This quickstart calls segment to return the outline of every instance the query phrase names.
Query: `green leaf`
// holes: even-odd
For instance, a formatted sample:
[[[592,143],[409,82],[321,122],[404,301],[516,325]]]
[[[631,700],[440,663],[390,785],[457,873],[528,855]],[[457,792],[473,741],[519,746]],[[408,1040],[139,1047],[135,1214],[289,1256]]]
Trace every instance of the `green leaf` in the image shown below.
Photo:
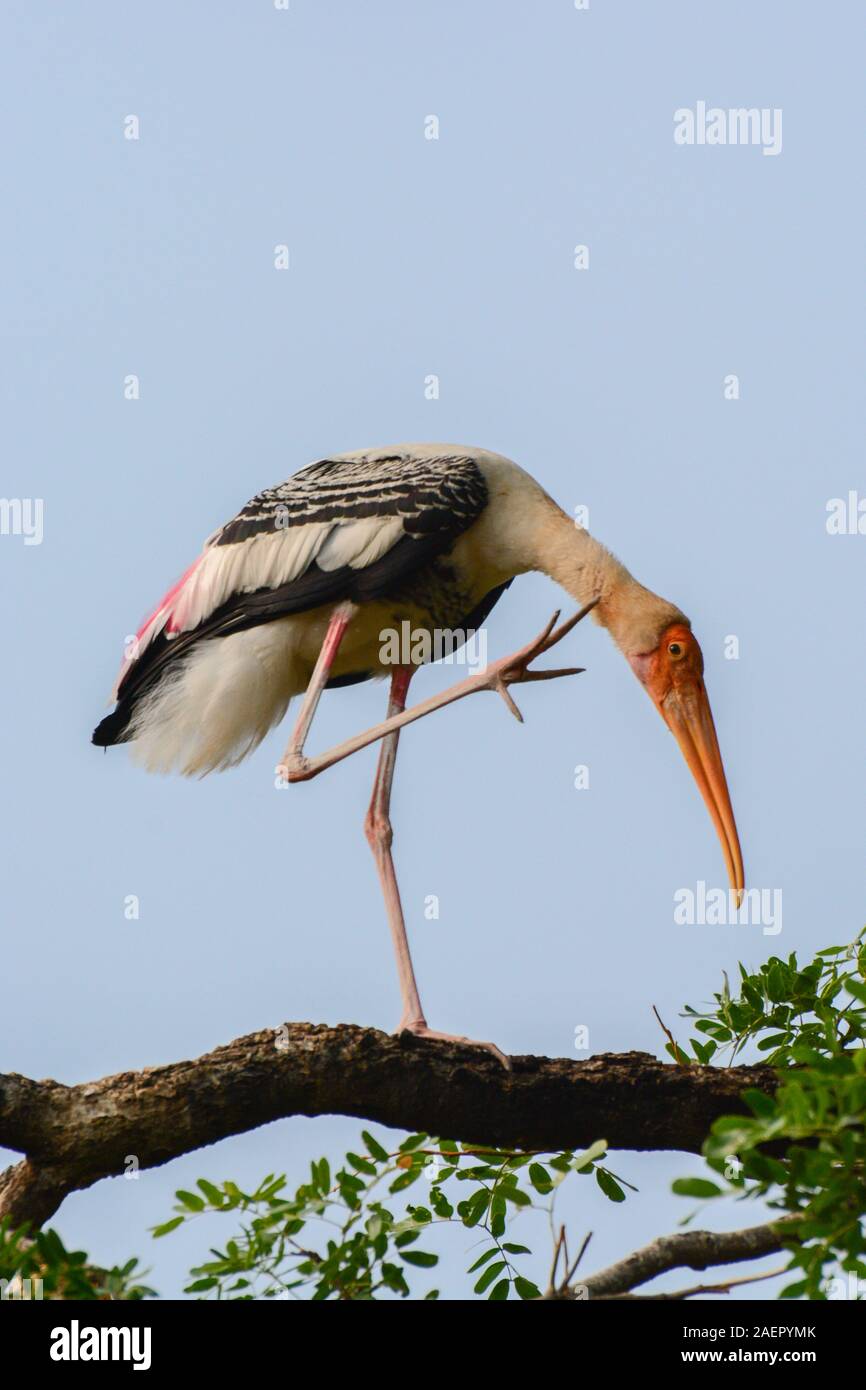
[[[758,1041],[757,1046],[758,1050],[765,1051],[787,1044],[790,1040],[791,1035],[788,1033],[776,1033],[767,1037],[763,1037]]]
[[[568,1151],[551,1157],[548,1161],[548,1167],[554,1169],[554,1171],[563,1176],[571,1170],[574,1159],[574,1154]]]
[[[418,1251],[400,1251],[400,1258],[405,1262],[409,1264],[426,1268],[435,1266],[438,1262],[439,1256],[430,1252]]]
[[[539,1193],[547,1195],[551,1190],[553,1185],[546,1169],[540,1164],[536,1162],[529,1165],[528,1175],[533,1186]]]
[[[723,1195],[722,1189],[714,1183],[705,1179],[696,1177],[675,1180],[672,1184],[672,1190],[675,1194],[701,1199],[707,1199]]]
[[[487,1268],[474,1286],[474,1292],[478,1294],[484,1293],[497,1277],[506,1267],[506,1261],[500,1260]]]
[[[755,1088],[750,1088],[743,1092],[743,1099],[756,1116],[760,1118],[771,1118],[776,1114],[778,1106],[775,1098]]]
[[[453,1215],[454,1209],[452,1205],[439,1188],[432,1188],[430,1197],[431,1203],[436,1214],[442,1219],[448,1219]]]
[[[706,1034],[714,1039],[715,1041],[725,1043],[730,1041],[732,1036],[730,1030],[714,1020],[702,1019],[695,1024],[696,1030]]]
[[[410,1136],[399,1145],[399,1153],[407,1153],[424,1145],[430,1136],[425,1134],[417,1133]]]
[[[200,1279],[185,1287],[184,1293],[194,1293],[207,1291],[217,1286],[220,1281],[214,1277],[209,1277]]]
[[[502,1196],[508,1201],[519,1207],[531,1206],[531,1198],[529,1194],[518,1188],[500,1186],[499,1190]]]
[[[491,1194],[487,1190],[482,1188],[475,1193],[465,1203],[461,1203],[458,1208],[465,1226],[472,1227],[478,1224],[486,1212],[489,1205]]]
[[[205,1202],[203,1198],[195,1194],[185,1190],[179,1190],[174,1194],[179,1202],[193,1212],[200,1212],[204,1210],[205,1206]]]
[[[596,1179],[600,1188],[611,1201],[617,1202],[621,1202],[625,1200],[625,1193],[616,1180],[610,1173],[598,1167],[595,1171]]]
[[[386,1150],[372,1135],[369,1131],[363,1130],[362,1137],[372,1158],[380,1162],[385,1162],[388,1158],[388,1154]]]
[[[789,972],[779,962],[771,967],[767,977],[767,991],[769,999],[774,1002],[778,1002],[787,998],[789,989]]]
[[[471,1273],[480,1268],[491,1259],[499,1254],[499,1247],[493,1246],[471,1265],[467,1272]]]
[[[495,1285],[489,1296],[489,1301],[503,1301],[507,1300],[509,1293],[509,1280],[505,1278]]]
[[[399,1175],[390,1185],[388,1189],[390,1193],[396,1193],[403,1190],[418,1180],[423,1172],[423,1168],[417,1167],[412,1169],[401,1171]]]
[[[368,1160],[361,1157],[349,1151],[346,1155],[347,1161],[358,1171],[370,1176],[376,1176],[376,1170],[375,1165]]]
[[[225,1202],[225,1198],[222,1192],[212,1183],[204,1179],[198,1179],[197,1185],[205,1195],[208,1201],[214,1206],[221,1206]]]
[[[176,1229],[184,1222],[184,1216],[176,1216],[170,1220],[152,1229],[152,1234],[154,1238],[159,1238],[166,1235]]]
[[[521,1276],[516,1276],[514,1282],[515,1290],[520,1298],[524,1300],[533,1300],[541,1298],[540,1290],[529,1280]]]

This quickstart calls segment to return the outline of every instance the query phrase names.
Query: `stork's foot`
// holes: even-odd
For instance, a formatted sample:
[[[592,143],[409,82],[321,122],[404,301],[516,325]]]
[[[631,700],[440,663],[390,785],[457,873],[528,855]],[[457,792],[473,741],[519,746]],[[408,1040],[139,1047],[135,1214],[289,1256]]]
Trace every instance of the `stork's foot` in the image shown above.
[[[423,1019],[409,1022],[402,1022],[395,1031],[398,1036],[403,1033],[410,1033],[414,1036],[435,1040],[487,1051],[508,1071],[512,1070],[510,1058],[491,1042],[475,1040],[461,1035],[453,1035],[443,1032],[430,1029]]]
[[[476,678],[478,689],[488,689],[500,694],[512,714],[522,723],[523,717],[509,692],[509,685],[554,679],[582,673],[584,668],[565,668],[537,671],[529,669],[531,662],[558,643],[598,603],[597,599],[589,603],[570,619],[557,627],[560,614],[558,610],[539,635],[517,653],[497,660]]]

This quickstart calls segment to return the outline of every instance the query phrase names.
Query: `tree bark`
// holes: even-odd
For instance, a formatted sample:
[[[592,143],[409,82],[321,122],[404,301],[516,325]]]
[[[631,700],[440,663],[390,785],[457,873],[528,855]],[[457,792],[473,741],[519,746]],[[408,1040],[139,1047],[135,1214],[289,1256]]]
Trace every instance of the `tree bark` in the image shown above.
[[[699,1270],[726,1264],[752,1260],[780,1250],[785,1240],[794,1237],[799,1218],[795,1215],[782,1215],[778,1221],[735,1231],[719,1233],[701,1230],[679,1232],[656,1239],[649,1244],[581,1282],[578,1277],[576,1282],[582,1297],[593,1298],[622,1295],[664,1273],[676,1268]],[[683,1298],[683,1291],[675,1296]]]
[[[124,1173],[133,1157],[140,1168],[154,1167],[218,1140],[291,1115],[340,1114],[469,1142],[546,1152],[587,1146],[601,1137],[613,1148],[698,1152],[713,1121],[723,1114],[744,1112],[740,1092],[751,1086],[771,1093],[776,1083],[770,1067],[719,1068],[665,1064],[647,1053],[601,1054],[585,1060],[515,1056],[509,1073],[488,1052],[360,1027],[291,1023],[243,1037],[198,1058],[72,1086],[0,1074],[0,1144],[24,1154],[25,1160],[0,1174],[0,1216],[40,1225],[51,1217],[69,1192]]]

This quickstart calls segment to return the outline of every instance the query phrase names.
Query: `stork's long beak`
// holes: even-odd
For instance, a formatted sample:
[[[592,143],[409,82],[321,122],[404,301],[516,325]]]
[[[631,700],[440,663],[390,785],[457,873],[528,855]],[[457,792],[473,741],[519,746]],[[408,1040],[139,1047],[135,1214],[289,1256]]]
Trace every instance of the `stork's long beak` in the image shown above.
[[[703,679],[703,656],[699,645],[686,622],[674,622],[662,633],[660,643],[654,650],[629,656],[630,664],[676,739],[695,780],[715,826],[723,851],[730,883],[739,907],[744,887],[744,869],[738,834],[710,705]]]
[[[737,829],[710,705],[702,679],[698,677],[695,681],[679,682],[672,686],[662,700],[657,702],[660,713],[676,739],[695,780],[715,826],[723,851],[730,883],[739,907],[744,887],[744,867]]]

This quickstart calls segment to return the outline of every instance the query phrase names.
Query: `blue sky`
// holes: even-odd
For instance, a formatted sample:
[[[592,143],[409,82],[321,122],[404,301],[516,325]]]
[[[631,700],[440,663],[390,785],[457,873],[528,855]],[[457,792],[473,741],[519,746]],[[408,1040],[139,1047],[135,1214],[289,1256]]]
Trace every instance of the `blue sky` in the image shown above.
[[[422,994],[432,1026],[494,1039],[507,1051],[572,1055],[575,1026],[588,1026],[592,1052],[662,1048],[652,1004],[673,1027],[682,1003],[708,1001],[726,968],[852,938],[862,925],[862,596],[863,536],[828,536],[826,503],[864,485],[855,407],[864,371],[860,333],[862,199],[854,147],[862,103],[852,11],[792,3],[549,4],[292,1],[287,13],[269,3],[23,4],[3,7],[2,92],[7,210],[0,231],[7,280],[2,331],[3,496],[44,499],[43,543],[0,535],[0,596],[6,656],[2,693],[3,994],[0,1067],[69,1083],[186,1057],[287,1018],[393,1027],[400,1007],[385,922],[361,825],[376,755],[369,749],[310,785],[274,790],[281,729],[240,770],[197,783],[145,777],[119,749],[104,756],[89,745],[128,634],[196,554],[203,538],[260,488],[331,452],[410,439],[477,443],[516,458],[568,508],[589,506],[590,526],[642,581],[685,609],[700,640],[751,884],[783,891],[784,930],[674,925],[675,890],[724,878],[715,834],[670,736],[604,632],[586,625],[560,649],[587,674],[522,692],[522,729],[491,699],[468,700],[404,735],[395,793],[396,855]],[[289,1121],[68,1199],[56,1225],[103,1262],[140,1252],[163,1294],[177,1294],[188,1266],[227,1231],[182,1233],[155,1247],[145,1233],[198,1176],[246,1181],[281,1168],[300,1180],[309,1156],[342,1154],[360,1126],[338,1118]],[[593,1268],[672,1228],[689,1207],[668,1185],[701,1165],[687,1156],[620,1154],[613,1165],[641,1191],[616,1210],[582,1183],[561,1204],[574,1235],[594,1228]],[[783,109],[783,150],[675,145],[674,111],[697,104]],[[491,656],[519,647],[564,599],[547,579],[520,579],[488,621]],[[324,697],[311,745],[322,748],[381,717],[386,692],[373,683]],[[459,1298],[468,1241],[457,1231],[444,1240],[439,1286]],[[416,680],[417,697],[455,678],[446,666]],[[759,1218],[734,1206],[708,1217],[732,1226]],[[537,1275],[547,1272],[547,1234],[539,1221]],[[274,270],[275,245],[289,246],[290,270]],[[426,895],[440,896],[439,921],[424,919]],[[590,767],[590,789],[574,789],[575,765]],[[575,245],[589,246],[589,269],[573,268]],[[140,378],[140,400],[123,398],[128,374]],[[139,116],[140,139],[123,138],[127,115]],[[740,399],[724,399],[727,375],[739,377]],[[424,139],[427,116],[439,117],[439,140]]]

